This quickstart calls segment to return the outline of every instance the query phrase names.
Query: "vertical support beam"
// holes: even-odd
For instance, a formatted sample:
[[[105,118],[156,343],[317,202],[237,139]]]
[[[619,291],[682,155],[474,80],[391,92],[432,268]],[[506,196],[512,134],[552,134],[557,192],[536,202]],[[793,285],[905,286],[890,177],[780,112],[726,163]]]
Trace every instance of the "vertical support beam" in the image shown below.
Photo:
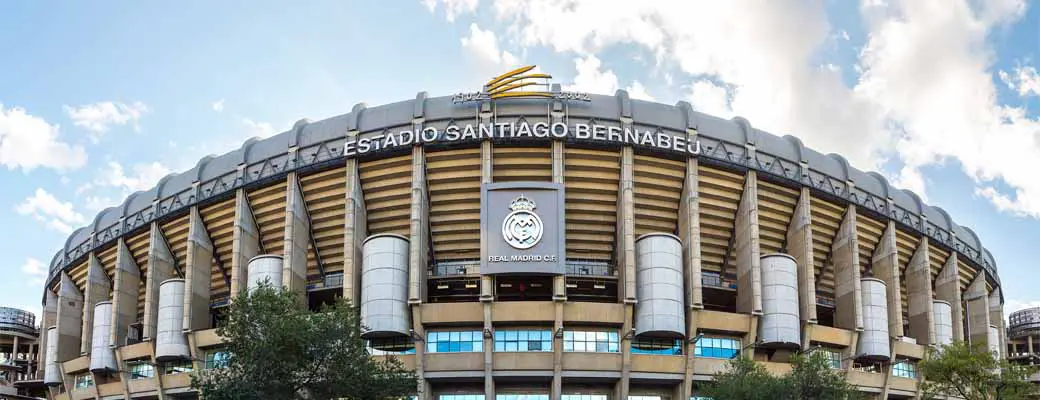
[[[248,286],[247,280],[248,276],[248,264],[249,260],[260,254],[260,248],[259,231],[252,214],[248,198],[244,190],[238,188],[236,195],[232,250],[231,271],[231,281],[229,298],[233,300],[238,295],[239,291]]]
[[[957,257],[956,253],[952,253],[946,261],[935,282],[935,295],[937,299],[945,301],[950,304],[952,317],[951,321],[953,328],[953,341],[964,341],[963,316],[963,307],[960,288]]]
[[[786,234],[787,252],[795,258],[798,269],[798,286],[800,313],[803,324],[803,332],[805,325],[817,323],[816,297],[816,290],[813,245],[813,232],[811,228],[811,199],[810,190],[806,187],[802,187],[801,192]]]
[[[566,292],[566,274],[554,276],[553,297],[554,303],[553,344],[554,357],[553,366],[553,375],[550,390],[551,400],[560,400],[562,396],[562,338],[556,338],[555,333],[563,329],[563,308],[567,299]],[[565,146],[563,141],[556,140],[552,141],[552,173],[553,183],[565,184]]]
[[[187,258],[186,262],[183,328],[187,331],[192,331],[210,328],[210,299],[211,273],[213,266],[213,246],[196,205],[190,209],[190,222],[187,243]]]
[[[358,169],[358,163],[355,158],[346,159],[345,208],[344,235],[344,264],[343,297],[355,305],[360,305],[361,254],[363,242],[367,235],[367,217]]]
[[[634,306],[637,300],[636,293],[636,274],[634,241],[635,243],[634,204],[634,155],[633,148],[629,146],[624,146],[621,153],[621,165],[618,201],[618,227],[616,236],[617,261],[622,281],[619,285],[622,289],[625,317],[620,334],[627,338],[633,330],[633,322]],[[621,377],[618,383],[619,398],[627,398],[629,391],[630,372],[632,363],[630,345],[622,343],[622,366]]]
[[[745,182],[744,189],[737,212],[734,230],[735,241],[734,248],[737,271],[737,312],[758,315],[762,313],[761,288],[761,277],[757,186],[757,176],[755,171],[748,171]]]
[[[856,233],[857,217],[855,206],[849,205],[831,247],[835,286],[835,326],[843,329],[854,330],[862,330],[863,326],[861,289],[860,281],[861,275],[859,257],[858,237]]]
[[[80,355],[88,355],[91,350],[94,306],[100,302],[110,300],[111,282],[105,271],[104,267],[93,252],[89,256],[87,278],[84,294],[85,301],[82,310],[81,344],[80,351]]]
[[[968,327],[968,339],[971,344],[980,344],[988,349],[988,331],[991,323],[990,319],[988,299],[989,300],[985,277],[985,273],[978,273],[970,285],[964,298],[967,307]]]
[[[480,299],[483,309],[483,332],[489,332],[493,331],[492,320],[492,309],[491,305],[494,298],[494,278],[489,275],[481,275],[481,290]],[[484,382],[485,398],[494,398],[495,394],[493,374],[493,338],[486,335],[483,340],[484,356]],[[493,182],[493,147],[490,140],[486,140],[481,143],[481,184],[488,184]],[[481,243],[482,248],[485,243]],[[482,119],[486,118],[482,115]]]
[[[1001,301],[1001,289],[997,286],[990,294],[988,299],[989,311],[990,315],[989,316],[991,324],[997,327],[998,331],[998,335],[997,339],[999,343],[996,347],[999,349],[999,357],[1006,357],[1007,348],[1006,343],[1006,327],[1003,312],[1003,305]],[[985,272],[979,275],[985,275]]]
[[[80,354],[80,339],[82,331],[83,322],[84,296],[70,276],[66,272],[62,272],[60,285],[57,295],[58,301],[56,313],[57,347],[57,357],[54,361],[59,364],[77,358]]]
[[[282,285],[292,292],[297,294],[299,303],[303,307],[307,307],[307,251],[310,240],[310,221],[306,205],[296,172],[292,171],[287,175],[287,195],[283,247]]]
[[[699,165],[696,157],[689,157],[686,161],[686,169],[679,213],[679,234],[683,247],[683,252],[686,299],[686,338],[694,338],[697,334],[697,325],[698,311],[703,309],[703,297],[699,208]],[[679,388],[678,397],[683,399],[691,398],[693,375],[695,368],[695,343],[687,340],[684,344],[686,357],[683,381]]]
[[[143,328],[143,338],[148,341],[155,337],[157,324],[159,296],[159,287],[162,282],[173,277],[175,259],[168,245],[158,224],[153,222],[151,226],[148,259],[148,268],[146,272],[145,284],[146,288]]]
[[[425,172],[426,168],[424,146],[417,145],[412,148],[412,173],[410,219],[409,250],[409,304],[417,305],[422,303],[424,299],[425,275],[428,264],[429,245],[428,204]]]
[[[40,332],[38,341],[36,362],[37,360],[36,373],[38,378],[43,379],[44,370],[46,365],[47,329],[56,325],[58,316],[58,296],[48,288],[45,288],[45,298],[43,306],[43,315],[40,327]]]
[[[929,260],[929,246],[927,236],[922,238],[906,270],[909,323],[910,331],[908,336],[915,338],[918,344],[929,345],[935,343],[935,333],[933,317],[933,300],[931,272]]]
[[[138,301],[138,290],[140,283],[140,270],[126,244],[123,238],[119,238],[118,243],[113,293],[112,322],[110,332],[110,343],[114,346],[123,346],[128,328],[136,320]]]
[[[895,225],[893,221],[889,221],[872,255],[872,270],[876,278],[883,280],[887,288],[887,302],[889,329],[890,337],[900,337],[904,336],[902,316],[902,301],[901,282]]]

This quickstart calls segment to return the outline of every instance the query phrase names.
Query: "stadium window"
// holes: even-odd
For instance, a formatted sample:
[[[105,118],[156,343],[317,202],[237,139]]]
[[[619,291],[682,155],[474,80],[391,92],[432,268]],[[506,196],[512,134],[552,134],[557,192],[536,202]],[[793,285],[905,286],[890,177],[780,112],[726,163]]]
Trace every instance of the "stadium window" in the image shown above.
[[[607,400],[608,396],[605,394],[565,394],[561,396],[561,400]]]
[[[189,373],[193,371],[193,364],[191,360],[174,360],[162,364],[162,370],[164,375],[172,375],[182,373]]]
[[[228,366],[229,358],[229,353],[224,350],[211,350],[206,352],[205,359],[205,369],[225,368]]]
[[[74,376],[74,389],[81,389],[93,386],[94,385],[93,376],[89,373],[82,373]]]
[[[842,353],[838,350],[825,349],[820,351],[825,352],[829,364],[832,369],[841,369],[842,357]]]
[[[438,396],[438,400],[484,400],[485,396],[482,394],[442,394]]]
[[[738,354],[741,348],[739,339],[714,337],[704,337],[697,341],[695,348],[695,356],[699,357],[728,359],[732,358]]]
[[[465,352],[483,352],[483,339],[482,332],[478,330],[466,331],[436,331],[428,333],[427,342],[427,352],[432,353]]]
[[[367,340],[366,347],[371,355],[392,355],[415,354],[416,350],[413,340],[410,337],[398,336],[397,337],[383,338]]]
[[[495,344],[494,352],[545,352],[552,351],[552,331],[547,329],[545,330],[496,330],[494,334]]]
[[[911,379],[916,379],[916,365],[912,361],[906,360],[901,360],[892,365],[892,375],[896,377],[906,378]]]
[[[631,342],[631,352],[634,354],[672,355],[683,355],[682,345],[682,341],[678,339],[641,338],[637,338]]]
[[[548,394],[496,394],[496,400],[548,400],[549,398]]]
[[[626,398],[629,400],[666,400],[668,399],[661,397],[663,396],[649,395],[631,395]]]
[[[564,352],[603,352],[616,353],[620,351],[619,346],[619,335],[617,330],[602,330],[598,331],[572,330],[568,330],[564,332],[563,344],[564,343]]]
[[[126,365],[130,375],[131,380],[154,378],[154,366],[146,361],[140,360],[136,360],[134,361],[127,361]]]

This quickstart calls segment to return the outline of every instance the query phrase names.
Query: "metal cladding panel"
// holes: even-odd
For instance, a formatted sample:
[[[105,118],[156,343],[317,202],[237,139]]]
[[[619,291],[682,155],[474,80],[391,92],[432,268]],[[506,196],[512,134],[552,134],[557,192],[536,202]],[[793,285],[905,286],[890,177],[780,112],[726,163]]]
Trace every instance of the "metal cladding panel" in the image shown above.
[[[58,333],[56,327],[48,327],[46,333],[47,344],[45,358],[44,383],[49,386],[56,386],[62,384],[62,377],[58,360]]]
[[[952,309],[949,302],[938,300],[933,300],[933,319],[935,327],[936,344],[941,345],[948,345],[952,343],[953,339]]]
[[[282,278],[283,260],[281,256],[275,255],[261,255],[251,259],[248,264],[247,268],[248,274],[248,290],[252,291],[259,287],[262,282],[269,279],[270,284],[277,289],[281,287],[282,283]]]
[[[861,282],[862,301],[864,325],[863,330],[859,335],[858,350],[857,358],[865,358],[877,360],[889,360],[891,355],[888,325],[888,317],[886,293],[886,285],[882,280],[873,278],[863,278]]]
[[[673,235],[661,233],[643,235],[636,242],[636,299],[635,322],[636,335],[665,336],[682,337],[685,333],[685,322],[682,247],[680,240]]]
[[[1001,352],[999,328],[994,325],[990,325],[988,330],[987,337],[987,343],[989,351],[995,355],[996,357],[1000,357]]]
[[[105,301],[97,304],[94,308],[92,337],[91,341],[90,370],[94,372],[114,371],[117,370],[117,366],[114,353],[112,349],[110,332],[112,323],[112,301]]]
[[[408,335],[410,326],[407,302],[408,296],[409,241],[402,236],[387,234],[370,236],[364,243],[362,253],[362,281],[360,309],[362,323],[367,329],[363,336],[370,337]]]
[[[797,270],[797,265],[794,258],[786,254],[769,254],[761,257],[762,293],[763,313],[760,318],[759,327],[759,337],[763,345],[769,347],[799,347],[801,342]]]
[[[191,358],[187,338],[183,331],[183,320],[184,308],[183,301],[185,289],[185,279],[169,279],[162,282],[159,289],[159,300],[157,324],[155,343],[155,358],[161,361],[169,359],[184,359]]]

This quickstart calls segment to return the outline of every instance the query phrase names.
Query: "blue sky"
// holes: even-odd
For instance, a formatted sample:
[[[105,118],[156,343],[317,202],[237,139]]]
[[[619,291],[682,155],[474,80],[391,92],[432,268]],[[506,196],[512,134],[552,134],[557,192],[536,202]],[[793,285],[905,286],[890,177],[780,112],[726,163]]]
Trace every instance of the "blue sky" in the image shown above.
[[[1040,302],[1040,295],[1029,286],[1038,276],[1032,251],[1040,233],[1040,123],[1037,106],[1040,78],[1036,71],[1039,11],[1019,0],[699,1],[406,0],[402,1],[218,2],[191,1],[174,4],[126,2],[83,3],[11,2],[0,5],[0,159],[0,224],[9,232],[0,242],[5,280],[0,280],[0,304],[38,310],[45,267],[71,230],[89,223],[100,209],[117,203],[133,191],[149,188],[166,173],[188,169],[203,155],[236,149],[246,138],[284,131],[300,118],[320,119],[348,112],[358,101],[374,105],[413,98],[419,90],[438,96],[472,89],[491,76],[520,64],[537,64],[567,86],[588,92],[609,93],[625,88],[634,96],[669,103],[685,99],[702,111],[726,117],[743,115],[756,127],[780,134],[793,134],[818,151],[841,153],[860,169],[881,171],[893,183],[913,190],[977,232],[998,262],[1009,310]]]

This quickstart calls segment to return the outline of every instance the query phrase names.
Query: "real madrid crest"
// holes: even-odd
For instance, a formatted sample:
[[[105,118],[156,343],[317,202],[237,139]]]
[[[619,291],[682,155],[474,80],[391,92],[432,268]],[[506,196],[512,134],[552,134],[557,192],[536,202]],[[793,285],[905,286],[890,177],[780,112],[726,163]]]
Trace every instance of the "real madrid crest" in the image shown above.
[[[528,249],[536,245],[541,239],[543,232],[543,224],[539,216],[533,211],[536,207],[536,203],[522,194],[513,200],[509,206],[512,212],[507,215],[503,222],[502,231],[504,240],[511,246],[517,249]]]

